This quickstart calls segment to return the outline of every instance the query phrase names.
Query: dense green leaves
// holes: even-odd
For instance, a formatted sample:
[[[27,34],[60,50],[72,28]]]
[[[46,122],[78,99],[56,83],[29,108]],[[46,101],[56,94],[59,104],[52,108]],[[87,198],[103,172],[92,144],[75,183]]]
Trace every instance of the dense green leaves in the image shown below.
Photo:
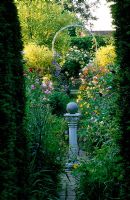
[[[119,163],[121,159],[119,155],[119,146],[117,143],[120,138],[120,129],[118,120],[117,115],[117,107],[116,103],[117,101],[119,88],[115,87],[114,83],[115,75],[112,71],[113,68],[117,74],[119,68],[116,66],[109,66],[111,70],[100,68],[100,66],[95,66],[91,64],[86,66],[82,71],[80,76],[82,85],[80,86],[80,90],[77,101],[79,105],[82,115],[82,120],[80,124],[79,135],[79,140],[80,148],[86,152],[86,156],[81,163],[80,167],[77,169],[77,173],[80,173],[78,196],[78,199],[92,200],[95,199],[102,199],[100,200],[109,199],[120,198],[120,194],[122,185],[123,173],[123,168]]]
[[[12,199],[26,199],[25,194],[25,187],[26,183],[25,179],[26,177],[26,173],[25,169],[27,166],[26,160],[27,152],[26,145],[27,143],[23,125],[24,121],[24,107],[25,101],[24,92],[23,69],[21,52],[22,50],[22,46],[20,28],[19,22],[17,16],[17,10],[12,1],[9,0],[5,1],[2,0],[0,4],[0,49],[1,53],[0,58],[0,94],[1,98],[0,102],[1,106],[1,117],[2,115],[0,130],[1,134],[0,141],[0,154],[1,160],[0,164],[1,176],[0,174],[1,184],[2,184],[0,189],[1,195],[1,200]]]
[[[55,36],[56,32],[60,30],[60,28],[73,23],[77,20],[74,14],[67,12],[69,11],[64,11],[64,7],[53,2],[44,2],[40,0],[38,1],[32,1],[31,3],[24,1],[22,1],[17,3],[22,28],[23,38],[25,43],[31,42],[35,42],[37,44],[41,45],[45,45],[51,48],[52,44],[53,37]],[[67,35],[64,31],[57,39],[57,47],[61,52],[65,51],[69,38],[68,33]]]
[[[130,192],[129,188],[130,182],[130,167],[129,169],[130,164],[129,160],[130,156],[130,128],[130,120],[129,122],[130,116],[130,108],[129,104],[130,100],[130,61],[129,57],[130,45],[129,47],[130,39],[130,17],[129,13],[130,7],[130,0],[122,0],[124,1],[114,0],[116,1],[111,1],[109,2],[113,2],[112,8],[113,22],[115,26],[116,29],[115,34],[115,40],[117,55],[117,60],[120,66],[120,76],[119,80],[120,86],[120,96],[119,100],[120,118],[120,123],[122,131],[122,137],[120,141],[121,153],[123,157],[124,161],[125,175],[124,179],[125,185],[124,199],[129,199],[130,197]]]
[[[71,40],[71,44],[72,46],[76,46],[80,49],[83,49],[88,51],[91,52],[91,51],[95,51],[95,49],[94,44],[95,46],[93,39],[94,39],[93,36],[89,35],[91,36],[79,37],[72,37]],[[96,40],[97,46],[98,48],[102,46],[106,46],[106,45],[114,43],[113,42],[113,37],[108,35],[105,36],[101,35],[94,35],[94,36]]]
[[[64,140],[64,136],[63,134],[66,126],[64,120],[56,115],[52,115],[50,107],[51,104],[53,114],[54,113],[59,114],[59,109],[63,108],[63,101],[61,107],[59,107],[60,105],[58,97],[58,93],[55,93],[56,96],[54,98],[54,93],[52,93],[53,87],[51,84],[52,82],[46,79],[42,80],[35,72],[30,69],[30,72],[26,71],[25,80],[26,78],[26,94],[27,98],[26,111],[26,126],[28,135],[30,139],[30,150],[29,171],[29,179],[28,188],[29,194],[28,198],[31,200],[38,200],[43,199],[52,200],[56,198],[58,194],[57,193],[59,181],[59,176],[63,168],[63,158],[64,160],[66,146]],[[61,98],[64,100],[64,97]],[[57,102],[56,97],[58,100]]]

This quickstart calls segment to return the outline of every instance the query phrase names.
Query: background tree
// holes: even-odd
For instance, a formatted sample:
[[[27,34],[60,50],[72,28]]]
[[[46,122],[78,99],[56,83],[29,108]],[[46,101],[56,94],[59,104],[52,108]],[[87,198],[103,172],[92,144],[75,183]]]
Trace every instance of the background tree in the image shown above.
[[[27,141],[24,132],[24,107],[25,103],[24,90],[23,69],[21,52],[22,50],[22,43],[21,38],[20,27],[17,15],[17,11],[15,6],[12,0],[1,0],[0,7],[0,61],[0,92],[1,118],[0,133],[1,131],[0,144],[0,167],[1,173],[0,175],[1,185],[0,189],[1,195],[0,194],[2,200],[22,199],[26,199],[25,190],[25,182],[27,166],[26,165],[26,157],[27,153],[26,144]]]
[[[86,24],[88,21],[88,19],[97,19],[92,15],[91,11],[91,8],[95,7],[99,1],[100,0],[96,0],[92,2],[91,1],[81,0],[72,1],[70,0],[66,0],[68,1],[64,1],[64,5],[65,9],[70,10],[68,11],[74,12],[79,16],[82,22]]]
[[[74,13],[71,13],[67,11],[65,11],[63,6],[58,4],[53,1],[44,1],[40,0],[36,1],[35,0],[31,2],[23,0],[24,1],[18,1],[17,4],[18,9],[22,28],[23,38],[25,44],[29,42],[34,42],[39,45],[44,45],[50,48],[51,50],[52,45],[52,41],[57,31],[58,31],[63,27],[70,24],[75,23],[77,20]],[[67,49],[69,42],[68,43],[69,37],[67,31],[63,31],[58,37],[56,43],[56,49],[60,49],[61,53]]]
[[[122,0],[124,1],[117,0],[111,1],[113,0],[108,0],[108,2],[113,2],[112,7],[112,13],[114,21],[115,29],[116,29],[115,34],[115,40],[116,48],[118,59],[118,63],[120,67],[120,78],[119,82],[120,86],[120,97],[119,101],[120,115],[120,123],[122,132],[122,136],[120,142],[121,154],[123,158],[123,162],[125,171],[124,178],[124,199],[129,199],[130,197],[130,187],[129,189],[130,183],[130,61],[129,57],[130,47],[130,16],[129,12],[130,8],[130,0]]]
[[[78,0],[74,1],[70,0],[55,0],[55,2],[59,2],[58,3],[64,6],[64,10],[67,10],[72,13],[75,13],[76,15],[84,25],[91,26],[90,19],[91,21],[96,19],[96,17],[92,15],[91,9],[95,8],[98,5],[99,1],[100,0],[94,0],[93,2],[84,0]],[[76,36],[76,28],[74,27],[70,28],[69,29],[69,34],[72,36]]]

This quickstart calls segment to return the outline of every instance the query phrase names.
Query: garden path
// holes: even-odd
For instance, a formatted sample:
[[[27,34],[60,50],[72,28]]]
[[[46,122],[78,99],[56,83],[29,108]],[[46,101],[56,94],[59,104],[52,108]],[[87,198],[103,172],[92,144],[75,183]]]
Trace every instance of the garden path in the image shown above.
[[[59,200],[75,200],[76,196],[75,189],[76,184],[74,176],[73,176],[71,171],[66,171],[66,175],[65,173],[62,177],[62,183],[61,181],[62,186],[62,189],[59,195],[60,199],[59,197]]]
[[[62,188],[60,193],[59,194],[59,200],[76,200],[76,190],[75,192],[76,186],[76,180],[71,170],[68,170],[66,169],[64,174],[63,174],[61,178],[61,182]],[[85,151],[84,153],[81,149],[79,152],[79,158],[77,159],[81,160],[79,159],[84,159],[86,158]]]

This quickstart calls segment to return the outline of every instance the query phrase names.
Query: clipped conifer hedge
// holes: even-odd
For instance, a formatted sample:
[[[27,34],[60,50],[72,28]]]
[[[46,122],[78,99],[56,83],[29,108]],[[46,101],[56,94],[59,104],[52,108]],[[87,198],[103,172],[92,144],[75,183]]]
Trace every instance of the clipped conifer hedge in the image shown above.
[[[26,136],[24,133],[24,112],[25,102],[24,87],[23,72],[22,57],[21,53],[22,49],[22,45],[19,21],[17,15],[17,11],[13,0],[1,0],[0,3],[0,106],[1,110],[0,141],[0,181],[1,179],[0,196],[1,200],[26,199],[25,188],[26,188],[25,183],[27,169],[26,168],[26,158],[27,154],[26,141]]]
[[[125,171],[124,178],[123,199],[129,199],[130,197],[130,187],[129,189],[130,183],[130,16],[129,12],[130,8],[130,0],[108,0],[108,2],[112,2],[113,3],[112,8],[112,12],[114,24],[116,29],[115,34],[115,40],[117,56],[117,60],[120,67],[120,75],[119,79],[120,93],[119,103],[120,113],[119,117],[120,119],[120,124],[122,132],[122,136],[120,142],[121,153],[123,160],[124,167]]]

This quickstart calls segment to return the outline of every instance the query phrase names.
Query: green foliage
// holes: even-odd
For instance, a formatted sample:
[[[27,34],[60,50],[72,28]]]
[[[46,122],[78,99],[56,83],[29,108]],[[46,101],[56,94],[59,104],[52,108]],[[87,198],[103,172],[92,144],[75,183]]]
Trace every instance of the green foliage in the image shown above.
[[[118,115],[118,106],[116,105],[118,94],[119,89],[114,81],[116,81],[115,75],[118,71],[118,66],[111,66],[110,70],[105,71],[100,68],[98,68],[91,64],[91,66],[86,66],[81,74],[82,84],[80,88],[80,93],[78,97],[78,101],[81,112],[83,117],[80,127],[79,134],[80,148],[86,152],[86,159],[82,162],[80,167],[78,168],[78,172],[81,176],[80,175],[78,194],[78,199],[89,199],[91,200],[96,199],[100,199],[102,200],[107,199],[122,198],[122,191],[124,171],[119,154],[120,151],[118,143],[121,134],[120,131]]]
[[[50,85],[48,85],[44,77],[44,82],[32,70],[28,72],[27,71],[25,76],[26,80],[26,94],[27,98],[26,113],[26,124],[27,130],[30,140],[30,150],[31,154],[30,158],[29,175],[29,186],[28,184],[29,199],[34,200],[42,199],[46,199],[50,200],[56,199],[57,195],[57,191],[59,182],[59,176],[63,168],[63,161],[64,155],[66,151],[66,147],[64,141],[64,136],[63,134],[66,126],[64,120],[61,118],[51,114],[49,103],[49,97],[51,90],[48,94],[46,87]],[[47,84],[45,88],[45,83]]]
[[[83,49],[89,51],[87,52],[95,51],[95,46],[94,42],[93,37],[94,36],[94,37],[96,40],[97,46],[98,48],[102,46],[107,46],[105,45],[113,44],[113,37],[108,35],[105,36],[101,35],[95,35],[91,36],[89,35],[90,36],[80,37],[71,37],[71,46],[76,46],[80,49]]]
[[[114,145],[113,141],[109,141],[108,143],[103,145],[101,149],[97,149],[95,152],[96,155],[91,159],[91,158],[86,161],[87,162],[82,162],[80,167],[77,170],[76,174],[80,172],[80,186],[78,189],[78,198],[76,199],[92,200],[97,199],[99,200],[120,198],[122,178],[123,178],[122,170],[122,166],[116,163],[120,162],[120,157],[116,157],[119,150],[116,145]]]
[[[68,95],[63,92],[57,91],[53,91],[52,94],[49,95],[49,105],[51,106],[52,112],[52,113],[58,115],[59,117],[59,115],[63,116],[63,115],[66,111],[66,105],[69,103],[70,99]]]
[[[73,46],[69,51],[65,58],[65,61],[62,68],[61,72],[65,74],[64,75],[68,80],[73,77],[73,78],[77,78],[79,77],[79,73],[82,68],[89,62],[90,56],[88,52],[87,51],[78,49],[76,46]]]
[[[93,43],[93,37],[92,36],[88,36],[86,37],[72,37],[71,40],[71,44],[72,46],[76,46],[80,49],[83,49],[89,51],[92,49]]]
[[[64,147],[63,137],[64,123],[62,119],[58,118],[52,116],[49,110],[46,106],[41,104],[41,105],[34,104],[31,108],[29,107],[30,111],[27,118],[28,122],[28,132],[30,135],[32,151],[32,154],[30,164],[29,188],[30,199],[53,199],[57,196],[57,192],[59,181],[59,175],[61,172],[63,168],[62,164],[63,154]]]
[[[20,27],[17,15],[17,11],[15,6],[12,0],[6,0],[8,1],[1,0],[0,5],[0,52],[1,50],[0,59],[0,93],[1,117],[2,115],[0,129],[1,134],[0,139],[0,172],[1,170],[0,178],[1,182],[0,193],[1,200],[16,199],[26,199],[26,188],[27,166],[27,138],[25,134],[24,127],[24,109],[25,99],[24,90],[23,69],[21,52],[22,50],[22,43],[21,38]]]
[[[34,42],[39,45],[43,45],[48,46],[50,49],[52,45],[52,41],[57,31],[58,31],[63,27],[76,21],[76,17],[71,13],[67,11],[64,11],[64,7],[54,2],[47,2],[40,0],[36,1],[31,1],[31,3],[26,1],[23,1],[17,2],[17,6],[19,11],[19,15],[21,23],[24,42],[26,43],[30,42]],[[61,52],[64,52],[68,47],[69,35],[64,32],[62,33],[61,33],[57,39],[55,47]]]
[[[73,1],[69,0],[58,0],[58,2],[60,2],[64,5],[64,9],[69,11],[72,12],[73,12],[80,16],[81,21],[84,23],[89,19],[94,19],[96,18],[92,15],[91,10],[92,6],[94,8],[97,4],[99,1],[100,0],[96,0],[92,2],[88,2],[85,0],[76,0],[73,4]]]
[[[120,84],[120,96],[118,100],[119,104],[120,113],[119,118],[120,116],[120,124],[122,132],[122,137],[120,141],[121,154],[123,158],[124,168],[125,168],[124,185],[124,199],[129,199],[130,197],[130,191],[129,187],[130,183],[130,163],[129,159],[130,155],[130,119],[130,108],[129,104],[130,100],[130,61],[129,57],[130,45],[130,17],[129,13],[130,7],[130,0],[126,0],[122,1],[116,0],[114,2],[109,0],[109,2],[113,2],[112,7],[111,5],[112,10],[113,22],[115,26],[115,41],[117,56],[117,61],[120,66],[120,76],[119,80]]]
[[[109,49],[112,50],[112,47],[111,49],[109,48],[113,45],[108,45],[106,44],[112,43],[110,36],[104,36],[94,35],[96,36],[88,35],[90,36],[82,37],[71,37],[71,42],[70,44],[72,48],[70,48],[70,50],[65,58],[65,62],[62,68],[62,71],[65,75],[67,79],[70,78],[78,78],[79,76],[79,74],[82,68],[86,66],[90,60],[90,58],[95,60],[96,63],[98,58],[98,64],[103,63],[104,61],[104,65],[103,66],[107,64],[110,64],[109,60],[113,60],[111,59],[116,57],[115,56],[113,50],[111,54],[109,53],[107,53],[107,49],[109,52]],[[97,56],[95,59],[95,51],[101,46],[108,46],[107,48],[103,47],[102,48],[104,49],[103,53],[102,53],[104,57],[103,62],[102,61],[102,55],[100,56],[98,52],[99,50],[97,52]],[[106,49],[106,54],[110,54],[110,57],[112,54],[112,58],[108,59],[109,55],[105,57],[104,51],[105,51]]]
[[[93,66],[91,66],[83,69],[83,71],[81,75],[82,83],[80,87],[80,93],[77,100],[82,111],[85,120],[83,123],[83,129],[81,129],[82,134],[86,137],[86,127],[88,135],[85,142],[86,146],[87,147],[91,146],[95,147],[96,143],[100,148],[100,145],[102,145],[102,140],[107,136],[107,132],[109,137],[109,126],[110,124],[110,129],[112,128],[111,132],[115,133],[118,132],[118,127],[116,123],[116,117],[114,120],[113,116],[116,109],[115,103],[118,95],[117,94],[114,90],[113,87],[113,83],[112,83],[114,79],[113,72],[109,71],[109,70],[104,72],[101,68],[100,70]],[[105,130],[106,134],[104,136],[104,132]],[[113,70],[117,70],[115,66],[114,65],[115,69]],[[91,148],[91,153],[93,152]],[[106,130],[103,129],[106,127]],[[116,88],[116,90],[118,89],[120,88]],[[110,120],[113,119],[113,121]],[[114,128],[111,127],[113,126]],[[100,142],[101,139],[101,143]]]

